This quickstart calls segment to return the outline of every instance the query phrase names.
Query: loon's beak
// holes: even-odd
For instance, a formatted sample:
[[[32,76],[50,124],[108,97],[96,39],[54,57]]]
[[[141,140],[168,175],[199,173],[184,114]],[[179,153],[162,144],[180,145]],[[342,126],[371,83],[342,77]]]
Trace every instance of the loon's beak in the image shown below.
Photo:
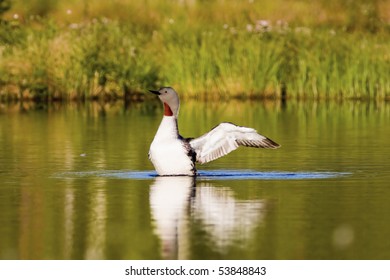
[[[154,90],[149,90],[150,92],[154,94],[158,95],[162,94],[158,91]]]

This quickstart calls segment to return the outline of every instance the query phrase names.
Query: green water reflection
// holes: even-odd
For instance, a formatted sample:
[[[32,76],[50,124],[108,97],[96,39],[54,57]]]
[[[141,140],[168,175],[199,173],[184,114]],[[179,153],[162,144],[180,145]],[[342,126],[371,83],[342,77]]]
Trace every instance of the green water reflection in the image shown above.
[[[0,105],[0,259],[7,259],[293,259],[390,259],[390,225],[387,220],[390,215],[390,146],[390,105],[385,103],[318,103],[238,102],[202,103],[186,100],[181,107],[179,127],[183,136],[198,136],[223,120],[252,127],[283,145],[277,150],[240,149],[221,159],[203,166],[198,166],[198,170],[240,170],[294,172],[342,172],[350,175],[320,179],[280,180],[262,180],[258,179],[226,180],[179,178],[153,178],[145,179],[119,178],[103,176],[107,171],[122,172],[153,170],[147,156],[149,146],[161,119],[162,110],[159,103],[151,102],[125,105],[118,103],[114,104],[52,105],[47,108],[37,109],[31,104]]]

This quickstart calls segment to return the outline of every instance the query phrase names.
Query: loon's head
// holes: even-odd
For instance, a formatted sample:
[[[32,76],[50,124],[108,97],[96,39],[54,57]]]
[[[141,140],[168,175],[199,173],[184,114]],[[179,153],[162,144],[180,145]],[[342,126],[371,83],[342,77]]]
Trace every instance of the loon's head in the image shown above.
[[[179,104],[179,99],[178,95],[175,90],[171,87],[163,87],[158,90],[148,90],[152,93],[158,95],[158,96],[163,103],[164,105],[164,115],[167,116],[173,116],[177,117],[178,115],[180,103]]]

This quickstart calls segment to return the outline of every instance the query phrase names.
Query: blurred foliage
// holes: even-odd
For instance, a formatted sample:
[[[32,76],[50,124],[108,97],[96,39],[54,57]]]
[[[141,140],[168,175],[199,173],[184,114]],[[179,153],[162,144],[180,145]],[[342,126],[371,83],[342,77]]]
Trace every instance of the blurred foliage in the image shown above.
[[[3,18],[4,13],[5,13],[11,8],[11,4],[10,0],[0,0],[0,41],[7,31],[3,29],[5,29],[7,25],[7,23]]]
[[[9,0],[0,0],[0,17],[11,8],[11,1]]]
[[[29,5],[29,13],[32,15],[45,16],[49,15],[52,11],[56,10],[57,6],[60,1],[61,0],[29,0],[28,7]]]
[[[11,9],[3,15],[7,22],[0,31],[0,99],[12,99],[29,98],[40,100],[57,99],[105,99],[128,98],[134,93],[144,92],[144,88],[171,85],[184,92],[185,96],[217,99],[221,97],[285,97],[327,99],[357,98],[362,99],[388,99],[390,92],[390,84],[388,80],[390,31],[387,11],[390,6],[389,0],[324,1],[292,0],[259,1],[255,0],[241,1],[152,0],[143,2],[124,0],[106,2],[95,0],[85,1],[35,0],[27,2],[15,0]]]
[[[374,32],[381,28],[384,24],[388,24],[389,16],[390,0],[320,0],[316,1],[304,0],[275,0],[271,1],[261,0],[215,0],[211,1],[191,0],[172,0],[168,1],[156,0],[143,1],[121,0],[112,1],[86,0],[81,1],[73,0],[64,1],[58,0],[31,0],[27,2],[22,0],[14,0],[11,14],[19,14],[22,18],[27,19],[32,16],[46,16],[61,22],[84,20],[100,17],[105,17],[118,20],[122,22],[134,23],[147,27],[155,27],[167,18],[185,18],[189,24],[196,22],[201,22],[227,23],[231,25],[235,25],[261,19],[287,21],[291,24],[300,24],[314,26],[331,26],[347,28],[350,30],[363,29]]]
[[[382,3],[388,2],[389,1],[377,0],[349,0],[345,1],[335,0],[321,0],[322,5],[327,11],[336,15],[341,13],[345,13],[345,27],[349,30],[363,29],[372,32],[376,32],[381,27],[382,23],[380,11],[380,7]]]

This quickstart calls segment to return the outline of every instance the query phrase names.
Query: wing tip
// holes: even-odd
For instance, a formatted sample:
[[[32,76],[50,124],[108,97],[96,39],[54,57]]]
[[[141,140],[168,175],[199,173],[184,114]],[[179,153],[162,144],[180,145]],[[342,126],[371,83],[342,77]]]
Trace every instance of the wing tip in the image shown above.
[[[247,140],[236,140],[236,143],[241,146],[258,148],[271,149],[276,149],[281,147],[281,145],[266,137],[264,137],[263,135],[261,140],[253,140],[255,141]]]
[[[265,146],[264,147],[264,148],[275,149],[280,148],[281,146],[281,145],[268,138],[267,137],[264,141]]]

